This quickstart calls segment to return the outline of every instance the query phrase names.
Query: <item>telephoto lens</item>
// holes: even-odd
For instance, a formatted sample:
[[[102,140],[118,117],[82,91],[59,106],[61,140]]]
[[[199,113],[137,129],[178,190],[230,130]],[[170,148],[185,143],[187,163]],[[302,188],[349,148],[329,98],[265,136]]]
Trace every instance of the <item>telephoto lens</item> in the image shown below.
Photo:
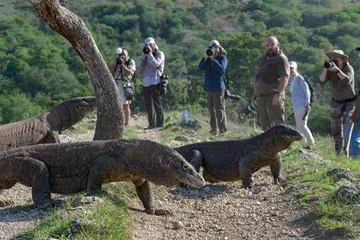
[[[209,56],[209,57],[215,54],[214,50],[215,49],[211,47],[207,49],[206,52],[207,56]]]
[[[145,54],[149,54],[151,50],[149,46],[145,46],[143,49],[143,53]]]
[[[335,66],[334,62],[330,61],[324,63],[324,67],[328,69],[329,68],[331,68]]]
[[[123,64],[124,61],[123,60],[122,55],[119,55],[116,62],[117,62],[118,66],[119,65]]]

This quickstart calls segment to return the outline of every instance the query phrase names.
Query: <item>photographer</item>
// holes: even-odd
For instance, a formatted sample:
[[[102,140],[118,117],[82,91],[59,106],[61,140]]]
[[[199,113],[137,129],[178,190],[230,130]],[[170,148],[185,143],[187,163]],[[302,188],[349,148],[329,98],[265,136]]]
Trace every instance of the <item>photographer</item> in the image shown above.
[[[204,76],[204,89],[207,94],[207,101],[208,109],[210,116],[210,125],[211,129],[210,133],[216,135],[219,128],[220,134],[224,134],[227,131],[226,126],[225,98],[225,84],[223,75],[224,75],[227,65],[227,59],[225,50],[221,47],[219,42],[217,40],[213,40],[209,42],[209,47],[206,52],[206,57],[202,58],[199,64],[199,69],[205,71]]]
[[[129,122],[130,118],[130,108],[131,100],[127,99],[124,92],[123,88],[124,84],[134,84],[130,82],[136,80],[133,79],[136,69],[135,61],[129,57],[127,50],[124,48],[117,48],[116,52],[118,56],[115,64],[111,65],[109,69],[112,74],[118,88],[120,95],[121,101],[123,105],[124,117],[124,125],[127,126]]]
[[[161,77],[163,74],[164,68],[165,56],[163,52],[159,50],[159,48],[155,42],[153,38],[150,37],[145,39],[145,45],[141,56],[140,63],[141,70],[144,74],[143,83],[143,94],[145,106],[148,116],[148,130],[156,127],[163,127],[164,123],[164,115],[161,96]]]
[[[346,144],[344,141],[344,125],[349,123],[350,116],[353,114],[355,107],[355,99],[356,99],[354,87],[354,71],[352,67],[348,62],[348,56],[341,50],[334,50],[325,54],[330,58],[330,61],[324,63],[324,68],[319,78],[320,83],[325,84],[328,80],[331,85],[332,94],[331,109],[331,129],[335,144],[335,150],[337,154],[344,153]]]

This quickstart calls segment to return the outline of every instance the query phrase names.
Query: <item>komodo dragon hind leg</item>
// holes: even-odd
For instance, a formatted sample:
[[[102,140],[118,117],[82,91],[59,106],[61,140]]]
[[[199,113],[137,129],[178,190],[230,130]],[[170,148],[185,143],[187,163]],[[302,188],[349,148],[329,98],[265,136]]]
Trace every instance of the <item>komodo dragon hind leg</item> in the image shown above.
[[[200,151],[196,149],[192,149],[189,153],[187,161],[193,166],[198,173],[200,172],[200,168],[203,164],[203,155]],[[180,183],[180,187],[188,187],[188,185],[184,183]]]
[[[136,188],[136,190],[137,194],[141,201],[144,207],[147,214],[162,215],[173,215],[172,211],[168,210],[160,209],[155,209],[153,202],[153,198],[152,193],[149,182],[143,179],[138,179],[140,180],[136,180],[132,181]]]
[[[96,195],[100,193],[102,188],[102,184],[104,183],[105,177],[106,177],[109,165],[108,162],[111,161],[115,161],[115,159],[111,157],[105,156],[103,157],[98,157],[95,161],[93,165],[90,170],[87,181],[87,195]]]
[[[38,143],[60,143],[60,138],[57,132],[51,131],[52,132],[48,132],[48,134]]]
[[[276,154],[277,161],[275,161],[275,163],[270,165],[270,169],[273,177],[274,183],[275,185],[279,183],[279,182],[283,180],[281,176],[281,172],[282,158],[280,154]]]
[[[19,163],[17,168],[14,171],[14,175],[17,181],[27,186],[31,185],[32,189],[32,197],[33,201],[37,207],[42,209],[44,208],[51,207],[51,198],[49,178],[49,173],[45,163],[33,158],[28,157],[18,159],[15,163]]]

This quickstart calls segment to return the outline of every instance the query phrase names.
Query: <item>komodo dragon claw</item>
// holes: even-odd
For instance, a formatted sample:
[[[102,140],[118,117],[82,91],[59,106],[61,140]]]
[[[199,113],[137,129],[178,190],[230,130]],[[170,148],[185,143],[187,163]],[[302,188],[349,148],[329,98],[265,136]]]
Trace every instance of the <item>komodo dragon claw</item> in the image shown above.
[[[172,216],[174,215],[172,211],[171,210],[159,209],[145,209],[145,212],[148,214],[162,216]]]

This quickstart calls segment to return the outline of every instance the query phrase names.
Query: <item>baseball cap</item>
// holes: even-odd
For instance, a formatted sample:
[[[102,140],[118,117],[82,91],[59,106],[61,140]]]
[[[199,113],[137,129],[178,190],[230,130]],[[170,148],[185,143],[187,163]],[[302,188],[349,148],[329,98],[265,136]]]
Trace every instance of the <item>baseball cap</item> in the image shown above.
[[[290,68],[298,69],[297,68],[297,63],[294,61],[290,61],[289,64]]]
[[[220,45],[219,41],[215,40],[211,40],[209,44],[209,47],[216,46],[220,46]]]
[[[145,45],[148,45],[152,43],[155,43],[154,39],[150,37],[146,38],[144,42],[145,42]]]
[[[123,50],[122,49],[121,47],[120,47],[116,49],[116,53],[119,54],[121,54]]]

